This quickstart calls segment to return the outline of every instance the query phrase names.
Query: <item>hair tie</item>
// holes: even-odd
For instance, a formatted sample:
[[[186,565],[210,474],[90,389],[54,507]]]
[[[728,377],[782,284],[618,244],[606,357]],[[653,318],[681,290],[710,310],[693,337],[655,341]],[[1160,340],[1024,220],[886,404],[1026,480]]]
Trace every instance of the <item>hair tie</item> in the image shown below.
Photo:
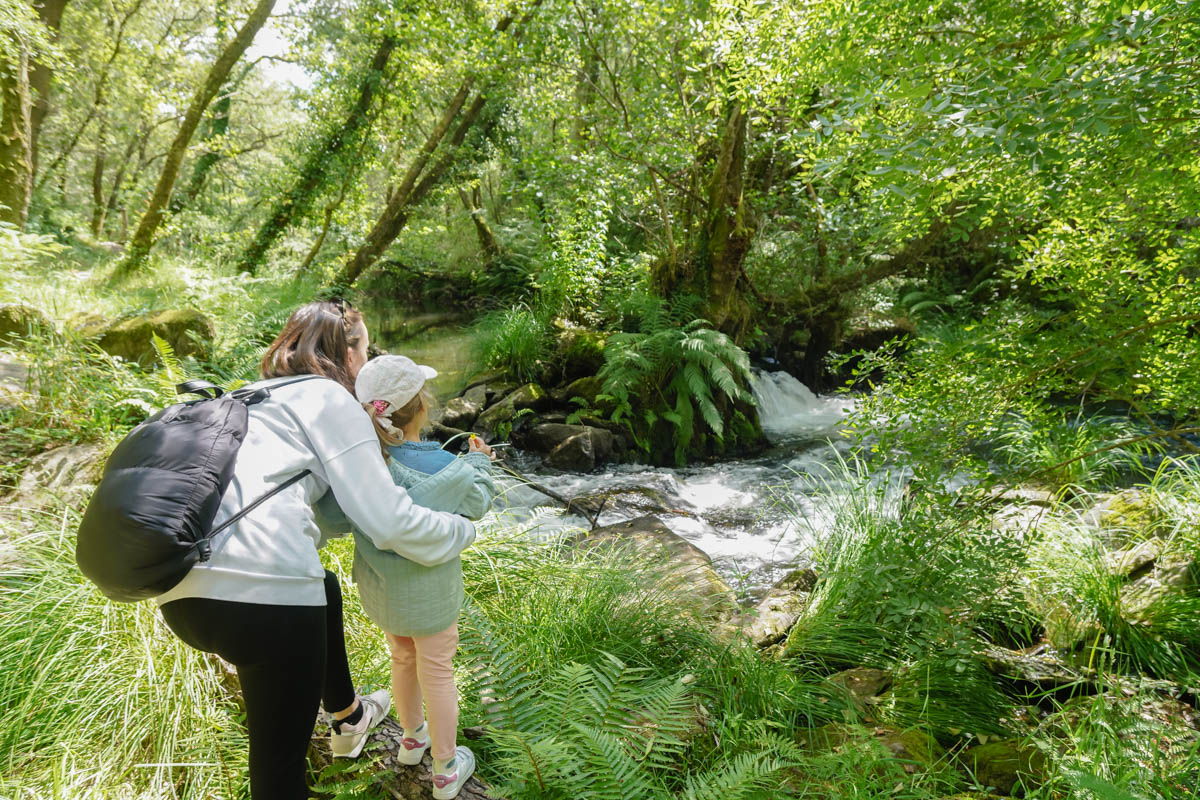
[[[374,400],[370,402],[374,408],[377,415],[383,415],[390,404],[388,401],[382,400]]]

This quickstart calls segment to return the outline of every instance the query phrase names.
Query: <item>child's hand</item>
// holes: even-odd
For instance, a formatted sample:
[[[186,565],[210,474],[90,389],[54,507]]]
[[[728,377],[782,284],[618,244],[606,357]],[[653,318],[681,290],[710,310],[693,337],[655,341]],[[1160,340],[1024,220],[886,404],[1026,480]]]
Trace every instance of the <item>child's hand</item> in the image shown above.
[[[483,454],[494,460],[495,456],[493,449],[477,436],[473,435],[469,437],[468,446],[469,452],[474,453],[478,452]]]

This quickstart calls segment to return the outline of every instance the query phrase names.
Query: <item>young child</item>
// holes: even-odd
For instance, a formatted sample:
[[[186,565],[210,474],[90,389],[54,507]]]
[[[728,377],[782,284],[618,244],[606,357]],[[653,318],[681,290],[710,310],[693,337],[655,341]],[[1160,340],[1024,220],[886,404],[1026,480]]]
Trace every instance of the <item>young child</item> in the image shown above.
[[[451,660],[458,643],[457,619],[464,593],[460,559],[428,567],[374,546],[366,536],[355,531],[354,576],[366,614],[386,632],[392,656],[392,689],[398,719],[404,730],[400,761],[415,766],[432,745],[434,798],[445,800],[454,798],[475,769],[475,757],[469,748],[456,745],[458,702]],[[490,469],[492,449],[472,436],[469,453],[461,458],[441,449],[437,442],[421,441],[420,432],[427,422],[432,397],[424,384],[438,373],[403,356],[380,356],[368,362],[356,376],[356,395],[373,419],[394,481],[407,489],[414,503],[476,519],[487,511],[496,492]],[[422,701],[428,710],[428,723],[422,716]]]

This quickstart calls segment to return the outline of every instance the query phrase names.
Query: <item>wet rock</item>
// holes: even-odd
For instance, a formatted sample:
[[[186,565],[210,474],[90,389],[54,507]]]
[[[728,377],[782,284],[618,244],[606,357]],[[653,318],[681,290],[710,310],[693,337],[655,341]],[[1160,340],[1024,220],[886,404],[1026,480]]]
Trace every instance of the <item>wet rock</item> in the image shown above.
[[[39,310],[31,306],[20,304],[0,304],[0,343],[11,343],[26,336],[31,330],[48,329],[52,327],[48,318]]]
[[[203,359],[210,355],[212,341],[215,337],[215,328],[212,320],[199,311],[185,309],[160,311],[131,318],[106,327],[90,326],[80,331],[88,336],[96,338],[100,347],[109,354],[146,365],[154,363],[158,358],[150,338],[156,335],[169,343],[177,356],[183,357],[190,356]]]
[[[612,525],[600,527],[571,539],[571,545],[577,549],[616,548],[626,549],[633,555],[648,564],[661,566],[659,587],[695,599],[694,609],[704,618],[716,621],[728,620],[737,610],[735,593],[713,568],[711,558],[701,550],[673,532],[658,517],[646,516]]]
[[[846,689],[856,705],[861,709],[868,705],[874,705],[878,703],[879,697],[891,687],[894,681],[892,674],[884,670],[860,667],[842,671],[827,678],[830,682]]]
[[[94,444],[61,446],[34,457],[22,475],[15,494],[11,500],[14,506],[37,506],[55,498],[74,503],[84,503],[95,488],[108,453],[102,446]]]
[[[784,639],[807,605],[812,590],[816,585],[817,575],[810,569],[799,569],[790,573],[772,587],[767,594],[744,619],[743,632],[758,648],[765,648],[778,643]]]
[[[569,436],[549,452],[545,459],[545,464],[555,469],[586,472],[607,461],[613,451],[613,437],[611,433],[603,429],[579,426],[584,429]]]
[[[960,757],[963,765],[974,777],[978,784],[1004,796],[1022,796],[1025,790],[1043,782],[1046,774],[1046,759],[1038,749],[1015,740],[1006,740],[978,745],[967,749]]]
[[[624,486],[571,498],[571,507],[588,516],[592,516],[607,511],[626,512],[633,511],[643,515],[666,513],[675,514],[686,513],[672,506],[666,493],[649,486]]]
[[[504,425],[512,425],[518,418],[522,411],[531,411],[547,407],[550,398],[539,384],[529,383],[515,389],[508,393],[500,400],[489,406],[479,414],[475,421],[475,428],[489,437],[502,432]]]

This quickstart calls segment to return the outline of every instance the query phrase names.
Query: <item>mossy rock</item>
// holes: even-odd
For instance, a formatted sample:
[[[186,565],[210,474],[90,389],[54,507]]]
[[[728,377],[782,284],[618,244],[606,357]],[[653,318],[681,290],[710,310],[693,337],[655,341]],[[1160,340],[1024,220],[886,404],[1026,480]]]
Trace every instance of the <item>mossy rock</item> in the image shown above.
[[[551,394],[555,401],[561,403],[569,403],[575,398],[581,398],[586,401],[589,406],[595,406],[597,395],[601,394],[603,382],[597,375],[590,375],[573,380],[553,390]]]
[[[1142,540],[1155,532],[1165,519],[1162,509],[1156,504],[1152,495],[1144,490],[1134,489],[1127,489],[1109,497],[1092,510],[1091,516],[1108,536],[1118,542]]]
[[[830,723],[816,728],[799,730],[796,735],[797,742],[807,749],[814,751],[838,750],[854,740],[862,741],[871,740],[895,759],[929,767],[946,757],[946,751],[930,733],[914,729],[902,731],[884,727],[868,727],[845,723]]]
[[[39,310],[31,306],[20,304],[0,304],[0,343],[12,343],[34,331],[41,329],[48,329],[52,327],[50,320]]]
[[[490,437],[505,432],[505,425],[511,427],[522,411],[530,411],[546,408],[550,402],[549,394],[538,383],[528,383],[509,392],[500,400],[482,411],[475,420],[475,428]]]
[[[558,334],[555,356],[555,360],[564,381],[594,375],[605,365],[605,355],[606,335],[592,330],[572,327],[564,330]]]
[[[1044,755],[1035,748],[1015,740],[1005,740],[978,745],[967,750],[960,756],[964,768],[972,774],[979,785],[987,787],[1004,796],[1022,796],[1025,790],[1041,783],[1046,776],[1046,763]]]
[[[170,344],[177,356],[205,359],[211,355],[211,344],[215,336],[215,327],[210,318],[198,311],[187,309],[154,312],[124,320],[97,332],[90,328],[84,332],[96,336],[98,345],[108,354],[145,365],[153,364],[158,358],[150,338],[155,334]]]

